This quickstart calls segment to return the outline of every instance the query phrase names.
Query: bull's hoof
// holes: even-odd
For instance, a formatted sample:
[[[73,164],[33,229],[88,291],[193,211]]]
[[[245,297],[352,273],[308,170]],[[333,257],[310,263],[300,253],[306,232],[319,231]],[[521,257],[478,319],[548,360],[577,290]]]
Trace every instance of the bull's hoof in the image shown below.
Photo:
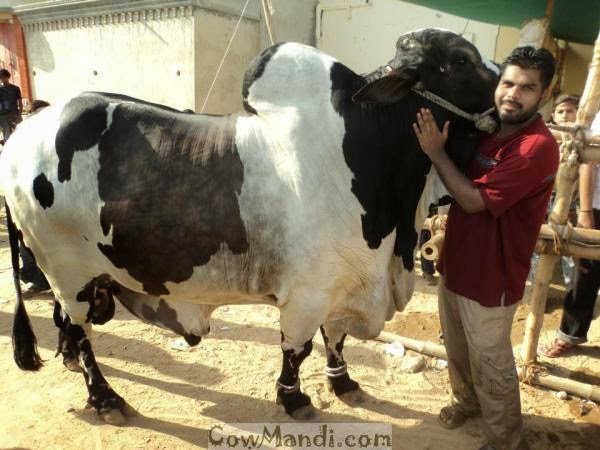
[[[330,390],[334,392],[336,396],[338,396],[359,390],[359,384],[351,379],[347,373],[337,377],[328,377],[329,385]]]
[[[127,421],[127,417],[133,417],[138,415],[138,412],[126,402],[123,402],[123,406],[100,412],[99,413],[100,418],[106,423],[111,425],[120,426],[124,425]]]
[[[126,423],[126,419],[123,413],[118,409],[113,409],[99,413],[100,418],[106,423],[116,426],[121,426]]]
[[[83,372],[83,370],[79,364],[77,359],[75,358],[71,358],[63,357],[63,364],[69,371],[76,372]]]
[[[282,405],[288,415],[294,417],[294,413],[298,410],[312,404],[309,396],[303,393],[299,389],[294,392],[287,393],[282,389],[278,389],[276,403]]]

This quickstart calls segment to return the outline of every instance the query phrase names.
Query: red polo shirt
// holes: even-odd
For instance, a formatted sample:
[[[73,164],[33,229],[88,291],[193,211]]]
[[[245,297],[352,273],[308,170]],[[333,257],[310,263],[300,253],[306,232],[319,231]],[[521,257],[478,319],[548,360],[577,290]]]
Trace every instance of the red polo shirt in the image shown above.
[[[486,206],[484,211],[470,214],[465,212],[457,202],[453,202],[449,211],[444,244],[437,270],[444,275],[446,286],[450,291],[476,301],[487,307],[506,306],[516,303],[522,298],[530,264],[530,260],[546,211],[559,161],[559,152],[557,143],[539,115],[532,123],[512,135],[499,139],[491,135],[485,135],[480,142],[477,152],[466,173],[480,191]]]

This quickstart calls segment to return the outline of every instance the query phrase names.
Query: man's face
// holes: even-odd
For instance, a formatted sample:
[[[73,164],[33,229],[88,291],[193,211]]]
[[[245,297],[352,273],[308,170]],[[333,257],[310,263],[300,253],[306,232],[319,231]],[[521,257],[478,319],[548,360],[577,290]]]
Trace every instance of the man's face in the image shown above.
[[[577,110],[577,105],[572,102],[568,101],[559,104],[556,106],[552,115],[554,122],[559,125],[562,125],[575,122],[576,118]]]
[[[0,76],[0,83],[5,86],[9,84],[9,78],[7,77]]]
[[[537,111],[540,103],[545,93],[542,87],[540,76],[540,72],[536,69],[523,69],[517,66],[512,65],[508,65],[504,71],[495,92],[495,103],[498,110],[501,122],[507,124],[518,124],[528,121]]]

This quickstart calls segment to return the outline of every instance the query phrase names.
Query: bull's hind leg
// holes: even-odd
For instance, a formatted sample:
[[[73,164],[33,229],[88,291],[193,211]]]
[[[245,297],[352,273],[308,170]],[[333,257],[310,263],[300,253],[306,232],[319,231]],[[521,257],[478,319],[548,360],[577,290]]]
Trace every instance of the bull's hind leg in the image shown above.
[[[347,371],[347,366],[343,356],[343,347],[346,334],[341,325],[334,322],[329,322],[320,327],[325,346],[327,362],[326,373],[331,388],[337,396],[350,392],[355,391],[359,389],[359,384],[350,378]]]
[[[63,334],[69,353],[77,358],[82,369],[89,395],[88,404],[96,409],[101,418],[107,423],[120,426],[126,422],[125,416],[134,416],[137,412],[124,401],[111,387],[100,371],[93,352],[89,337],[91,330],[91,324],[103,324],[109,321],[114,315],[114,301],[110,289],[99,287],[98,280],[93,280],[77,296],[77,302],[89,302],[88,316],[80,322],[75,323],[69,315],[59,308],[55,310],[55,322]]]
[[[64,331],[64,320],[60,304],[59,302],[55,300],[53,318],[55,324],[59,330],[57,350],[55,356],[61,355],[63,358],[63,365],[69,370],[75,372],[82,372],[83,370],[81,366],[79,366],[77,355],[77,344],[70,339]]]
[[[114,391],[102,374],[97,363],[88,337],[85,328],[92,328],[70,323],[70,318],[67,317],[66,321],[65,332],[68,338],[72,339],[77,345],[78,358],[81,366],[83,367],[83,373],[88,391],[89,395],[88,400],[88,404],[96,409],[101,418],[106,422],[113,425],[123,425],[126,421],[125,416],[132,416],[136,414],[135,410],[125,402],[126,401]]]

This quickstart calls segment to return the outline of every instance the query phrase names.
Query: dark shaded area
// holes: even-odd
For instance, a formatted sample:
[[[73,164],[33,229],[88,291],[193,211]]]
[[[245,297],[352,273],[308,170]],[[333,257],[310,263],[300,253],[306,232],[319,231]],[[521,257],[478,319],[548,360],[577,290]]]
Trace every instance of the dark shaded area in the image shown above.
[[[42,173],[33,180],[33,191],[35,197],[43,208],[46,209],[51,207],[53,203],[54,197],[54,191],[52,183],[49,181],[44,173]]]
[[[98,143],[101,133],[107,128],[107,110],[108,102],[100,97],[84,94],[69,101],[63,109],[60,119],[60,126],[55,137],[55,147],[59,159],[58,170],[58,181],[63,182],[71,179],[71,164],[75,152],[87,150]]]
[[[106,125],[106,108],[108,101],[125,96],[92,94],[87,93],[71,101],[65,109],[57,136],[57,150],[60,160],[58,169],[62,180],[70,179],[73,152],[88,148],[97,142],[100,150],[100,170],[98,174],[99,196],[105,203],[99,216],[105,235],[112,229],[112,245],[98,244],[99,248],[117,267],[126,269],[132,277],[141,282],[148,293],[154,295],[168,294],[164,282],[181,282],[190,278],[194,266],[204,265],[225,243],[233,254],[245,253],[248,248],[246,230],[241,218],[237,198],[243,184],[243,167],[235,146],[235,116],[191,115],[156,107],[144,102],[119,104],[114,110],[110,127],[100,136]]]

